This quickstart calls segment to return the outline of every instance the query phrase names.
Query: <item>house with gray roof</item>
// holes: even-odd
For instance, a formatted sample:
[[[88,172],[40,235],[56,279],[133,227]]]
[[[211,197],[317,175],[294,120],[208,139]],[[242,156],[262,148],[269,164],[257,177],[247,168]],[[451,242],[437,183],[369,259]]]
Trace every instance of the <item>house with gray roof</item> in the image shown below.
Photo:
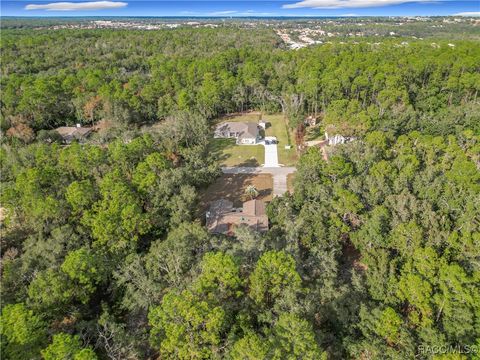
[[[215,130],[214,135],[215,138],[235,138],[237,144],[244,145],[254,145],[258,143],[261,138],[259,130],[259,125],[254,122],[225,122],[218,125]]]

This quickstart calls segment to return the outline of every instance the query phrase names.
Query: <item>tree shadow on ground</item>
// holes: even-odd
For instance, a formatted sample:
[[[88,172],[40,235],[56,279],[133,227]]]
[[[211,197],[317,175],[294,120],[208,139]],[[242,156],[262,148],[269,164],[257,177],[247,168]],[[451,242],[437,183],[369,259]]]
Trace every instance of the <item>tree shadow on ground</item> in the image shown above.
[[[242,162],[237,165],[234,166],[236,167],[257,167],[261,165],[256,158],[250,158],[252,159],[248,159]]]
[[[208,148],[211,155],[217,160],[221,162],[229,158],[231,156],[228,154],[224,153],[225,149],[235,145],[235,139],[218,138],[211,141],[210,142]]]
[[[245,159],[240,159],[236,160],[234,155],[241,155],[246,158],[249,154],[245,151],[251,146],[262,146],[260,145],[237,145],[235,139],[220,138],[216,138],[211,140],[208,148],[209,153],[221,164],[224,164],[228,166],[243,167],[256,167],[261,165],[257,158],[252,156],[251,158]],[[242,162],[237,163],[236,161],[240,161]],[[242,150],[239,149],[240,146]],[[232,165],[227,165],[230,163]]]

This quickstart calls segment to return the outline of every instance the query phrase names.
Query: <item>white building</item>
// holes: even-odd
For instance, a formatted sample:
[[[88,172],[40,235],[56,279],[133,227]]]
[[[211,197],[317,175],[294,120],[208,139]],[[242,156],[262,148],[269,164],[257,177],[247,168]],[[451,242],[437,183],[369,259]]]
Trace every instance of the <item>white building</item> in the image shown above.
[[[338,134],[336,134],[330,138],[327,132],[325,132],[325,138],[328,142],[328,145],[333,146],[340,144],[344,144],[351,141],[355,140],[355,138],[353,137],[346,137],[342,135]]]

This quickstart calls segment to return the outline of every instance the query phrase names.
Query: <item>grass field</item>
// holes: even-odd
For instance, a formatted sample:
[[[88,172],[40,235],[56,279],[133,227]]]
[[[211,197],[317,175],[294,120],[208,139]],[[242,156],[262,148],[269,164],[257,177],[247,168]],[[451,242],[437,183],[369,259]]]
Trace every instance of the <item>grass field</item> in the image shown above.
[[[288,128],[284,119],[283,115],[279,114],[280,115],[264,115],[263,119],[271,125],[267,127],[266,132],[266,136],[276,136],[278,143],[277,147],[278,149],[278,160],[280,164],[287,166],[294,166],[297,160],[297,155],[296,150],[294,133]],[[291,145],[291,149],[285,149],[285,145]]]
[[[227,199],[233,202],[235,207],[241,207],[244,201],[250,200],[245,194],[245,189],[250,185],[254,185],[259,192],[258,200],[270,201],[272,197],[273,180],[271,174],[224,174],[207,188],[200,191],[199,216],[202,216],[208,208],[211,202],[221,199]]]
[[[210,144],[210,151],[215,154],[220,162],[221,166],[259,166],[263,164],[265,156],[265,151],[263,145],[236,145],[235,140],[233,139],[213,139]]]
[[[231,122],[238,122],[242,121],[249,122],[258,122],[262,117],[259,112],[255,112],[253,113],[249,113],[238,115],[230,116],[228,115],[221,118],[217,119],[216,123],[228,121]]]
[[[297,155],[294,142],[294,133],[288,129],[284,120],[283,115],[266,115],[260,116],[259,113],[254,113],[235,116],[229,116],[217,120],[217,123],[225,121],[236,122],[244,121],[249,122],[257,122],[261,118],[265,120],[268,124],[265,136],[276,136],[278,143],[278,155],[279,163],[286,166],[294,166],[297,160]],[[234,139],[214,139],[211,144],[211,150],[217,154],[222,166],[259,166],[263,164],[265,155],[263,146],[254,146],[236,145]],[[284,149],[287,144],[291,145],[291,149]]]

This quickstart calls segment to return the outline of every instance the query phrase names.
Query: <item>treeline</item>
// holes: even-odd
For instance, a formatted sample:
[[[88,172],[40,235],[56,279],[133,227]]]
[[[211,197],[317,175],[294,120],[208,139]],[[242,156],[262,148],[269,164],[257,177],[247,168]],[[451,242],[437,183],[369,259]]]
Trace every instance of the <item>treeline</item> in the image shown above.
[[[443,41],[433,45],[426,41],[409,41],[402,45],[402,39],[382,39],[380,44],[374,44],[379,38],[346,44],[340,42],[294,51],[285,51],[279,37],[269,29],[246,30],[226,27],[221,29],[181,29],[150,32],[114,30],[76,31],[72,30],[50,31],[4,31],[2,35],[2,130],[25,141],[31,139],[21,134],[78,122],[89,124],[105,119],[120,123],[140,125],[163,119],[175,111],[194,111],[209,119],[221,114],[255,108],[271,112],[282,111],[288,115],[292,127],[296,126],[304,115],[313,113],[324,114],[324,125],[346,134],[362,134],[371,129],[391,130],[398,134],[417,129],[430,134],[451,134],[467,128],[478,130],[479,118],[478,92],[480,88],[480,48],[477,42],[455,42],[453,48]]]

